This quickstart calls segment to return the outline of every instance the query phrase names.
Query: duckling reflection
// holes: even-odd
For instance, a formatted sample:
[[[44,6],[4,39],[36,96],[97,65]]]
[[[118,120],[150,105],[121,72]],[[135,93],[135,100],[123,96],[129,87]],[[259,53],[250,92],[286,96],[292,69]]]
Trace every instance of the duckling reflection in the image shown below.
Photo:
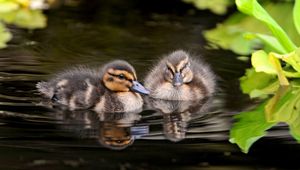
[[[120,150],[124,149],[133,144],[134,140],[139,137],[143,135],[148,133],[148,127],[142,127],[134,126],[137,121],[141,119],[141,117],[138,112],[128,112],[126,113],[98,113],[99,119],[100,120],[99,129],[98,139],[101,145],[107,148],[115,150]],[[137,129],[140,129],[140,131],[136,132]]]
[[[64,110],[64,112],[60,112],[56,114],[56,118],[64,121],[64,128],[68,130],[68,131],[72,130],[76,133],[79,134],[80,138],[97,138],[98,142],[104,147],[115,150],[120,150],[124,149],[133,144],[134,140],[140,137],[149,133],[149,128],[146,126],[136,125],[137,121],[141,119],[140,113],[140,109],[134,112],[112,113],[98,113],[91,111],[76,111]]]
[[[200,116],[207,111],[209,107],[208,107],[211,100],[209,99],[205,99],[190,101],[183,101],[165,100],[159,99],[147,98],[147,106],[159,112],[163,115],[163,131],[166,138],[171,141],[176,142],[180,141],[184,139],[185,139],[188,125],[190,120],[196,116]]]

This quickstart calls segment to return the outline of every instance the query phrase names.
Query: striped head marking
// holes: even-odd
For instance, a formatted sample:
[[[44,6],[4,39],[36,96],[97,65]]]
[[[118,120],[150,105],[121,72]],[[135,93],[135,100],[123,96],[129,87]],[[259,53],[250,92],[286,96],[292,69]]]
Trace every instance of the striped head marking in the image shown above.
[[[191,82],[193,78],[193,73],[190,67],[191,64],[189,59],[189,55],[185,52],[181,50],[179,50],[172,53],[167,57],[166,64],[166,68],[164,74],[164,76],[165,80],[171,83],[175,86],[177,87],[182,85],[182,84]]]
[[[120,70],[112,68],[109,68],[106,72],[103,77],[103,80],[104,84],[109,90],[117,92],[128,92],[133,84],[132,82],[135,80],[136,80],[135,74],[132,73],[127,71],[128,70]]]
[[[137,80],[136,74],[134,68],[128,63],[124,61],[120,61],[118,60],[108,64],[108,66],[107,66],[102,80],[106,88],[107,88],[112,91],[117,92],[125,92],[132,91],[144,94],[148,94],[149,93]]]

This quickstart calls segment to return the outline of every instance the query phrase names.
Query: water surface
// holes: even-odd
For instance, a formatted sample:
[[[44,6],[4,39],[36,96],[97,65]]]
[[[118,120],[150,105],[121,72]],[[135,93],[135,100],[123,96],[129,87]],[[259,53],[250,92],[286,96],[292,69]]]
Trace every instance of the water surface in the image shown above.
[[[235,55],[227,51],[206,49],[207,44],[202,35],[202,31],[214,27],[217,22],[225,19],[207,12],[197,12],[191,7],[176,1],[170,9],[168,2],[161,3],[162,7],[157,7],[155,2],[143,4],[133,2],[126,4],[103,3],[82,7],[64,8],[48,11],[48,28],[32,32],[13,28],[14,40],[10,43],[8,48],[0,51],[0,163],[1,169],[99,169],[252,169],[294,169],[300,148],[291,138],[285,125],[280,125],[272,129],[267,137],[255,144],[248,155],[243,154],[236,146],[229,143],[228,138],[229,130],[232,123],[232,116],[255,105],[248,97],[240,92],[238,79],[249,64],[236,59]],[[140,80],[142,80],[145,74],[160,57],[176,49],[184,49],[205,58],[218,76],[219,91],[216,97],[203,101],[183,103],[179,102],[153,101],[149,98],[143,111],[134,113],[112,114],[97,113],[89,111],[70,111],[53,107],[47,107],[35,89],[35,84],[39,81],[48,79],[55,73],[78,64],[83,64],[93,66],[99,66],[113,59],[125,59],[135,66]],[[112,10],[116,5],[118,10]]]

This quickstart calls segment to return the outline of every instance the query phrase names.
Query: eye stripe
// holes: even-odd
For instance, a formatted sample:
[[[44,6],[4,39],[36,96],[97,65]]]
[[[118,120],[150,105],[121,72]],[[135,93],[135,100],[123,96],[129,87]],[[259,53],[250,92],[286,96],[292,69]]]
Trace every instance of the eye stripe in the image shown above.
[[[108,72],[108,74],[115,77],[120,79],[119,75],[113,74]],[[124,79],[128,81],[133,81],[129,79],[128,79],[125,75],[124,78]]]

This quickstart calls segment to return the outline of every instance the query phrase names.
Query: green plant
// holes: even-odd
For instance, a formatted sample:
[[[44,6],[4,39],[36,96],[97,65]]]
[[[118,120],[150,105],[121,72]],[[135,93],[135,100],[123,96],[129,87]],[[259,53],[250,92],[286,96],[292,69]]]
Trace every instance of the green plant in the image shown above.
[[[201,0],[182,0],[187,3],[190,3],[194,4],[195,7],[202,10],[207,9],[208,9],[214,13],[219,15],[223,15],[227,13],[227,9],[228,7],[233,5],[234,4],[234,0]]]
[[[253,68],[247,69],[245,76],[241,77],[240,82],[242,91],[248,94],[253,98],[255,97],[267,99],[263,104],[251,111],[247,111],[235,116],[237,122],[234,123],[230,133],[230,141],[237,144],[245,153],[247,153],[251,145],[266,134],[265,131],[280,122],[284,122],[289,125],[291,134],[296,140],[300,141],[300,85],[299,81],[300,75],[300,50],[290,38],[287,34],[256,0],[236,0],[236,4],[239,10],[244,13],[255,18],[265,24],[270,30],[272,35],[259,34],[255,33],[251,33],[251,36],[255,36],[260,38],[266,44],[270,47],[268,52],[261,50],[252,53],[251,60]],[[295,0],[293,15],[294,20],[294,24],[298,33],[298,38],[300,33],[300,24],[299,20],[300,14],[300,0]],[[268,98],[271,94],[273,97],[269,99]]]
[[[44,4],[39,3],[44,1],[30,0],[0,0],[0,48],[2,48],[6,47],[6,43],[12,38],[12,36],[8,29],[5,27],[4,23],[9,24],[13,24],[19,27],[24,28],[31,29],[44,28],[46,25],[46,18],[40,9],[45,7]]]
[[[218,24],[216,28],[209,30],[204,32],[204,35],[209,42],[211,48],[219,48],[228,49],[240,55],[247,55],[251,54],[254,50],[260,48],[268,52],[278,52],[282,54],[287,52],[283,49],[277,46],[274,46],[274,42],[278,44],[277,40],[269,43],[273,38],[269,36],[271,32],[267,25],[262,23],[261,21],[251,16],[240,13],[237,12],[230,16],[225,22]],[[262,22],[270,22],[274,23],[274,19],[269,18],[275,18],[285,32],[295,45],[300,45],[300,41],[298,33],[292,21],[293,19],[298,21],[293,14],[293,9],[294,7],[292,1],[282,1],[275,3],[271,1],[263,1],[262,5],[270,15],[268,19]],[[259,9],[252,9],[256,11]],[[258,13],[259,16],[262,13]]]

